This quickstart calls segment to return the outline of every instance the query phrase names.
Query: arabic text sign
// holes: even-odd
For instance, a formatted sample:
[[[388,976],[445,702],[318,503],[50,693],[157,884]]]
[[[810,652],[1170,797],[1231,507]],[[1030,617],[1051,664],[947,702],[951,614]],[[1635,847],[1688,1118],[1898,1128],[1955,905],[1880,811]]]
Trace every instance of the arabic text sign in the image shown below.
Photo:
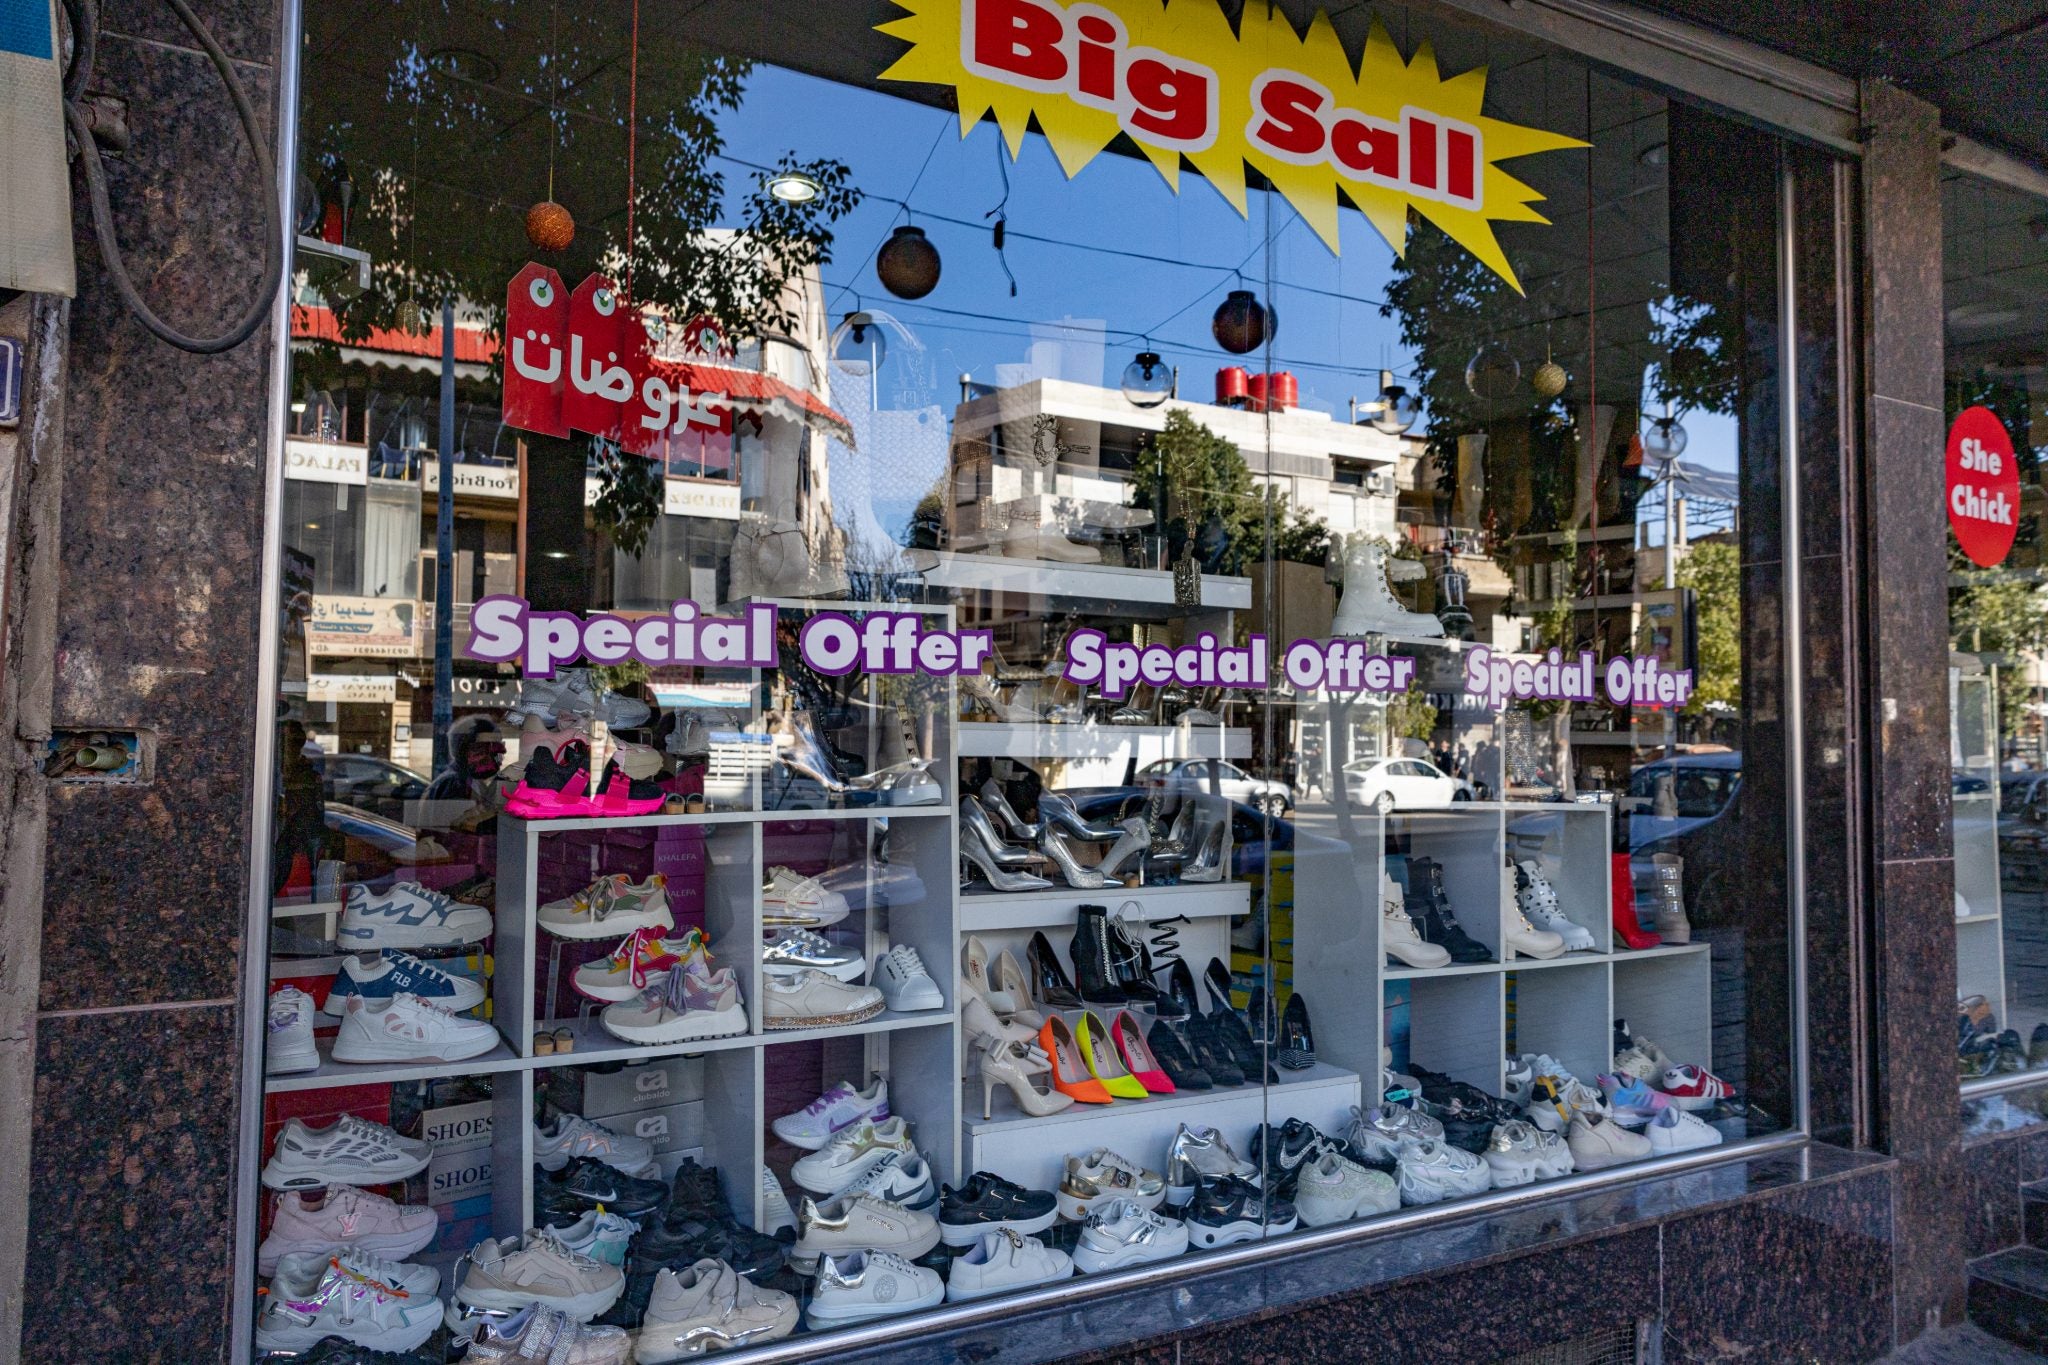
[[[408,658],[417,655],[417,603],[407,599],[342,596],[316,596],[306,630],[309,655],[315,656],[391,657]]]
[[[1496,221],[1547,222],[1532,206],[1543,197],[1498,164],[1531,153],[1585,145],[1574,138],[1484,117],[1485,69],[1443,78],[1427,40],[1408,59],[1376,19],[1355,67],[1327,14],[1320,11],[1302,34],[1274,6],[1246,5],[1235,30],[1218,0],[1102,0],[1064,7],[1055,0],[893,0],[910,13],[879,27],[912,47],[881,79],[946,85],[955,89],[963,136],[992,110],[1014,157],[1034,119],[1070,177],[1120,135],[1132,140],[1175,189],[1184,157],[1242,214],[1247,208],[1245,164],[1267,177],[1335,252],[1340,198],[1355,205],[1398,254],[1404,250],[1410,209],[1432,222],[1519,291],[1520,287],[1491,226]]]
[[[731,431],[731,411],[656,372],[651,341],[642,319],[605,276],[591,275],[569,293],[556,271],[530,262],[508,286],[506,325],[507,354],[501,418],[510,427],[561,437],[575,430],[618,442],[629,454],[660,455],[666,438],[696,431]]]

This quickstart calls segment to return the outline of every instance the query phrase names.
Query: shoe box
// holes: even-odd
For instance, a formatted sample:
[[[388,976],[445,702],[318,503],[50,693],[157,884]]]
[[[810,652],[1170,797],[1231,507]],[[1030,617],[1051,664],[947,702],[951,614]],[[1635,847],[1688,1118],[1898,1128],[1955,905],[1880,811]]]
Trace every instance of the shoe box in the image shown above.
[[[474,1197],[488,1199],[493,1181],[493,1103],[488,1090],[470,1078],[454,1077],[425,1082],[414,1092],[403,1095],[397,1109],[400,1132],[432,1142],[434,1151],[428,1168],[418,1179],[422,1201],[436,1208],[445,1226],[458,1216],[452,1210]]]
[[[700,1115],[704,1092],[704,1066],[702,1058],[676,1056],[606,1068],[559,1067],[546,1072],[546,1098],[555,1107],[614,1127],[613,1116],[650,1112],[687,1104],[696,1106]]]

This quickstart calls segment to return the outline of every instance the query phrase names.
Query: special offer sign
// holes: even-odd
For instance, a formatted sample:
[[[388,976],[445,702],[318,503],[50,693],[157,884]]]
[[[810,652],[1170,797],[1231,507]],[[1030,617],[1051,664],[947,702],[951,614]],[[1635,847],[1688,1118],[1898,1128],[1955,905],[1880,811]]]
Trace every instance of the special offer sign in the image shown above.
[[[1946,497],[1950,525],[1964,554],[1980,567],[1994,567],[2008,555],[2015,539],[2020,486],[2013,445],[2004,424],[1986,407],[1976,405],[1960,413],[1949,432],[1946,448]]]

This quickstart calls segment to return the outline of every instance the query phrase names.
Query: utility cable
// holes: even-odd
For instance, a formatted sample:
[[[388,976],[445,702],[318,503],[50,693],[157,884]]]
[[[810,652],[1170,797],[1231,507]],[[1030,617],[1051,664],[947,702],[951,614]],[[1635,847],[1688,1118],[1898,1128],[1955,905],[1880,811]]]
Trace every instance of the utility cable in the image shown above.
[[[239,320],[218,336],[201,338],[186,334],[165,321],[143,299],[129,273],[117,239],[100,150],[81,100],[93,71],[99,15],[98,0],[64,0],[74,35],[73,61],[64,86],[65,112],[85,178],[99,252],[118,296],[149,331],[168,344],[197,354],[218,354],[245,342],[267,317],[284,273],[283,230],[275,165],[257,115],[229,59],[211,33],[184,0],[165,0],[204,50],[221,77],[237,113],[260,174],[265,226],[264,266],[257,293]]]

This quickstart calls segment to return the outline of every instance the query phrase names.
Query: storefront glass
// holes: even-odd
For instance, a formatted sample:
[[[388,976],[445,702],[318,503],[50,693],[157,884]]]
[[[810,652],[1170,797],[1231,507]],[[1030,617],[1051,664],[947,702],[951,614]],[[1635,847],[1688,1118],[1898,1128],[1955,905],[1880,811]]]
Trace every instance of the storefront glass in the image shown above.
[[[1782,147],[1768,136],[1456,14],[1391,4],[1302,28],[1194,0],[1065,11],[1039,0],[916,0],[914,6],[702,3],[681,15],[474,0],[354,7],[307,4],[286,532],[266,1118],[259,1346],[300,1350],[342,1325],[389,1349],[557,1330],[520,1309],[566,1310],[598,1358],[679,1359],[691,1337],[750,1346],[1057,1282],[1665,1159],[1697,1158],[1798,1128],[1780,603]]]
[[[2037,1072],[2048,1067],[2048,966],[2037,945],[2048,878],[2048,785],[2041,781],[2048,762],[2043,720],[2048,704],[2042,652],[2048,649],[2048,603],[2041,598],[2040,455],[2048,383],[2041,304],[2048,296],[2048,201],[1958,173],[1943,183],[1945,343],[1949,594],[1952,781],[1958,986],[1958,1068],[1965,1091],[1965,1132],[1987,1133],[2041,1122]]]

